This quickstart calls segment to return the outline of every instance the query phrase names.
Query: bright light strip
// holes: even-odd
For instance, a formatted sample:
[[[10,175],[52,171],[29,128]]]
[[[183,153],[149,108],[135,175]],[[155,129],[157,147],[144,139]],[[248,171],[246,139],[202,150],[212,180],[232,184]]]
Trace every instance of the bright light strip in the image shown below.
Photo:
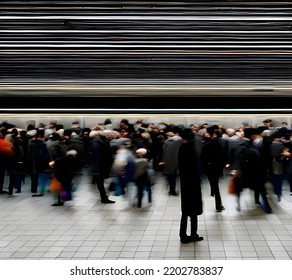
[[[277,41],[275,45],[251,45],[253,46],[245,45],[243,47],[240,41],[237,45],[233,44],[225,45],[218,44],[214,44],[210,43],[194,45],[149,45],[137,45],[133,45],[105,44],[60,44],[56,45],[46,44],[16,44],[18,45],[12,44],[0,44],[0,47],[11,47],[16,48],[25,47],[23,48],[30,47],[41,47],[58,48],[63,47],[72,48],[70,47],[79,48],[116,48],[130,48],[145,47],[153,49],[154,48],[179,48],[183,47],[184,49],[189,48],[201,48],[210,47],[215,48],[213,47],[220,48],[247,48],[261,48],[272,49],[282,47],[288,48],[292,48],[292,45],[279,45]],[[26,51],[25,49],[20,51]],[[32,50],[27,50],[30,51]]]
[[[0,30],[0,32],[7,33],[83,33],[115,33],[113,34],[120,33],[159,33],[157,34],[164,33],[162,34],[171,33],[182,33],[201,34],[211,33],[209,34],[218,33],[232,33],[237,34],[239,33],[252,35],[253,34],[262,34],[266,33],[279,34],[283,33],[284,34],[289,34],[292,32],[288,30],[286,31],[252,31],[252,34],[250,30],[246,31],[238,30],[240,31],[225,31],[217,30],[211,31],[205,30],[207,31],[195,30],[32,30],[28,29],[26,30],[20,29],[22,30]]]
[[[75,39],[77,40],[65,41],[67,43],[59,44],[60,40],[50,40],[42,41],[45,43],[41,45],[39,40],[35,40],[29,41],[29,45],[38,46],[38,45],[42,46],[46,46],[53,43],[58,45],[56,46],[69,46],[67,45],[73,46],[77,45],[78,46],[96,46],[95,41],[91,39],[86,40],[82,39]],[[137,40],[130,39],[132,40],[124,40],[128,44],[133,43],[137,43],[136,44],[140,42],[144,44],[148,47],[148,44],[159,44],[159,46],[170,46],[164,44],[169,43],[173,43],[173,40],[162,40],[160,41],[156,39],[152,41],[142,40]],[[268,44],[275,44],[275,40],[271,41],[269,38],[269,42],[265,39],[262,40],[256,40],[234,41],[227,41],[225,40],[220,42],[231,45],[232,44],[258,44],[263,43]],[[1,41],[1,45],[7,46],[5,44],[9,43],[13,43],[18,45],[10,45],[15,47],[23,45],[18,42],[23,42],[23,40],[13,38],[13,39]],[[115,42],[114,40],[107,40],[103,39],[99,41],[110,42],[110,46],[119,46],[119,42]],[[193,41],[191,40],[187,41],[183,41],[175,40],[175,44],[186,44]],[[203,45],[214,45],[214,42],[218,43],[218,41],[210,41],[208,42],[204,42]],[[287,40],[281,41],[276,41],[277,44],[286,44],[290,42]],[[78,44],[74,43],[78,40],[83,42],[83,44]],[[182,46],[180,45],[172,45],[175,46]],[[103,44],[97,44],[99,45],[103,46]],[[141,46],[140,44],[136,46]],[[187,44],[183,46],[188,46]],[[190,45],[193,46],[195,45]]]
[[[212,109],[198,109],[194,108],[194,109],[151,109],[146,108],[132,109],[103,108],[57,108],[53,109],[47,108],[2,108],[0,111],[7,112],[5,111],[20,112],[27,112],[25,111],[40,112],[48,111],[53,112],[68,112],[72,111],[83,112],[94,112],[98,111],[105,112],[110,112],[113,114],[112,112],[116,111],[121,112],[135,112],[139,111],[152,112],[175,112],[179,111],[186,112],[195,112],[193,111],[202,112],[216,112],[220,111],[225,112],[251,112],[255,111],[260,112],[276,112],[280,111],[287,112],[292,112],[292,109],[274,109],[276,108],[270,109],[272,108],[266,109],[261,108],[249,109],[228,109],[224,108]]]
[[[223,21],[234,21],[238,20],[251,21],[261,21],[259,20],[268,21],[291,21],[291,16],[259,16],[261,15],[253,16],[194,16],[186,16],[184,15],[180,16],[174,15],[176,16],[147,16],[143,15],[135,16],[110,16],[106,15],[94,16],[77,16],[59,15],[57,16],[0,16],[0,20],[37,20],[44,19],[67,20],[141,20],[159,20],[176,21],[174,20],[185,21],[193,20],[200,21],[208,21],[212,20]]]

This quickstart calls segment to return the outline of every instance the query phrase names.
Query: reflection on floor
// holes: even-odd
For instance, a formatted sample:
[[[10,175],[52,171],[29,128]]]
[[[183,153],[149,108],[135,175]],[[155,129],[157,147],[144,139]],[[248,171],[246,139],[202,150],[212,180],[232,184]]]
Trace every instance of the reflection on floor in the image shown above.
[[[236,211],[235,197],[227,193],[227,186],[230,178],[226,175],[221,181],[221,194],[226,210],[221,213],[215,211],[214,199],[209,194],[209,185],[205,180],[202,184],[204,204],[204,213],[199,218],[199,234],[204,237],[204,241],[187,244],[181,244],[178,235],[180,219],[180,197],[169,196],[163,176],[157,176],[153,188],[153,201],[150,206],[145,199],[141,210],[131,206],[130,195],[116,197],[111,192],[110,199],[117,200],[115,204],[101,204],[96,186],[90,184],[90,178],[84,174],[80,179],[80,183],[72,201],[66,202],[64,206],[58,207],[52,207],[53,195],[47,192],[44,197],[32,197],[30,191],[30,183],[28,177],[21,193],[17,193],[12,196],[1,194],[0,199],[0,259],[58,259],[73,260],[99,259],[196,259],[200,260],[251,259],[275,259],[279,260],[292,259],[292,199],[288,186],[284,184],[282,201],[278,202],[269,184],[268,187],[269,197],[273,210],[273,214],[265,214],[259,205],[254,204],[253,193],[248,190],[243,191],[242,198],[241,212]]]

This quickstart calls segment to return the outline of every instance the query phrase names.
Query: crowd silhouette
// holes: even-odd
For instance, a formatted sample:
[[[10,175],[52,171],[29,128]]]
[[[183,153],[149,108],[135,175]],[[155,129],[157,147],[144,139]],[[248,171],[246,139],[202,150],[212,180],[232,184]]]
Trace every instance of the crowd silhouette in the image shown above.
[[[154,174],[162,174],[170,196],[181,196],[182,217],[180,231],[180,236],[183,243],[204,239],[197,235],[197,216],[203,213],[201,187],[201,179],[206,176],[210,185],[210,195],[215,199],[215,211],[220,212],[225,210],[220,192],[220,179],[224,174],[229,173],[237,194],[238,200],[237,210],[240,211],[240,195],[243,189],[248,188],[254,190],[254,202],[261,205],[266,214],[273,212],[267,197],[266,182],[272,183],[277,200],[281,201],[283,180],[287,180],[292,194],[292,159],[291,130],[285,122],[278,127],[274,127],[271,119],[264,120],[261,126],[251,127],[245,123],[238,127],[225,128],[219,124],[193,124],[189,126],[160,123],[147,123],[141,120],[131,124],[127,119],[121,119],[116,128],[109,118],[102,123],[90,128],[80,126],[79,122],[73,122],[69,128],[57,123],[41,124],[37,127],[31,124],[24,128],[19,128],[8,122],[1,123],[0,136],[0,193],[10,195],[21,193],[25,178],[30,177],[30,189],[32,197],[41,197],[51,191],[54,198],[53,206],[62,206],[68,201],[73,199],[72,193],[76,188],[74,178],[86,173],[91,177],[92,183],[96,185],[100,195],[100,202],[104,204],[115,204],[114,196],[127,195],[130,187],[135,189],[136,203],[132,206],[141,208],[143,195],[147,193],[148,203],[152,202],[152,187]],[[186,235],[187,218],[191,218],[191,236]],[[5,186],[5,176],[9,177],[9,184]],[[109,186],[104,182],[110,180]]]

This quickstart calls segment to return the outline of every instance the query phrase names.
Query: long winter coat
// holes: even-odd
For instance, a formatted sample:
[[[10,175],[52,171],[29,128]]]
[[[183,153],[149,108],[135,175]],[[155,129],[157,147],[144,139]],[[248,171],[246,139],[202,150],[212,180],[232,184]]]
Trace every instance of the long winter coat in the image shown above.
[[[210,175],[222,176],[223,174],[223,170],[224,166],[226,163],[226,156],[225,151],[221,144],[218,140],[207,140],[203,145],[202,149],[202,153],[203,167],[205,174]]]
[[[181,192],[181,208],[182,212],[190,216],[194,215],[200,215],[203,213],[202,198],[200,180],[200,169],[198,165],[198,161],[193,140],[188,142],[183,142],[179,150],[178,155],[178,164],[180,180]]]
[[[98,137],[93,139],[90,143],[90,157],[89,161],[90,165],[90,169],[89,170],[92,175],[98,175],[108,179],[113,161],[113,155],[110,144],[107,140]]]
[[[14,157],[9,157],[11,158],[7,159],[7,171],[10,175],[15,174],[20,175],[24,175],[26,174],[25,161],[25,155],[22,141],[14,141],[13,143]]]
[[[164,142],[163,147],[163,156],[162,154],[164,164],[164,168],[163,173],[166,174],[176,174],[176,173],[178,166],[178,152],[180,147],[182,143],[182,138],[179,136],[174,136],[169,138]]]
[[[50,172],[51,169],[49,165],[50,159],[49,152],[45,143],[45,142],[39,139],[34,139],[29,141],[28,146],[28,165],[27,163],[28,172],[31,176],[31,174],[35,174],[43,172]]]

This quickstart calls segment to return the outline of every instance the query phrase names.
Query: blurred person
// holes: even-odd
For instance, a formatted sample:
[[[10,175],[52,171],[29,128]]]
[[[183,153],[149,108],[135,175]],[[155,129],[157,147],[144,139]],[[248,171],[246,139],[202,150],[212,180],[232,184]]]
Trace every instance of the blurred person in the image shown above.
[[[88,166],[89,162],[90,143],[91,140],[89,136],[91,131],[91,129],[89,128],[84,128],[82,131],[82,139],[84,144],[85,154],[85,165]]]
[[[7,192],[2,188],[4,188],[5,176],[7,165],[8,162],[14,157],[13,144],[5,139],[5,137],[7,134],[7,129],[5,128],[1,128],[0,131],[0,194],[7,194]]]
[[[72,199],[72,187],[74,175],[75,175],[79,165],[79,161],[77,158],[77,154],[78,154],[76,150],[68,150],[65,156],[57,159],[56,160],[49,163],[50,167],[53,168],[54,175],[61,184],[62,188],[62,190],[61,191],[57,193],[57,201],[52,204],[52,206],[63,206],[65,201],[73,200]]]
[[[261,134],[262,139],[260,149],[260,154],[261,154],[265,172],[266,180],[267,181],[272,180],[273,160],[273,158],[271,154],[271,145],[273,141],[272,132],[271,130],[263,130]]]
[[[225,139],[230,140],[233,135],[234,137],[235,133],[235,129],[231,128],[228,128],[224,131],[226,132],[222,134],[222,138]]]
[[[132,143],[136,149],[143,148],[145,148],[147,151],[147,157],[151,158],[152,146],[152,140],[150,136],[150,134],[146,129],[142,128],[138,128],[137,132],[132,135]]]
[[[292,181],[289,173],[291,172],[291,163],[289,162],[290,156],[289,148],[285,146],[283,142],[284,136],[281,131],[277,131],[271,135],[273,140],[270,146],[270,150],[272,162],[272,180],[275,194],[277,195],[278,201],[281,201],[282,193],[282,185],[284,180],[287,180],[289,184],[290,190],[292,189]]]
[[[126,190],[128,186],[135,182],[135,157],[132,148],[132,143],[130,139],[125,139],[124,137],[124,141],[121,145],[116,151],[114,158],[113,164],[111,170],[111,172],[115,186],[115,195],[117,196],[126,194]]]
[[[181,218],[179,234],[181,243],[189,243],[195,241],[199,241],[203,240],[203,237],[199,236],[197,232],[198,228],[198,217],[196,216],[203,214],[203,206],[201,190],[201,176],[199,162],[196,150],[194,139],[194,134],[191,129],[187,128],[180,133],[183,140],[182,144],[179,149],[178,156],[178,165],[181,189]],[[190,235],[187,235],[188,218],[190,218]]]
[[[290,142],[286,144],[285,143],[285,147],[282,153],[284,164],[283,162],[284,171],[283,180],[287,180],[290,188],[290,195],[292,195],[292,143]]]
[[[89,167],[89,172],[93,177],[93,182],[96,183],[98,190],[100,194],[101,203],[105,204],[114,203],[116,202],[109,199],[106,193],[104,182],[106,178],[109,178],[110,172],[113,162],[113,155],[110,144],[108,140],[102,133],[101,131],[94,131],[94,130],[90,132],[90,136],[92,139],[90,143]]]
[[[222,212],[222,210],[226,210],[222,204],[222,201],[219,186],[219,180],[222,175],[223,177],[223,170],[227,162],[226,159],[226,150],[219,141],[220,134],[216,125],[208,128],[207,131],[211,138],[207,138],[203,144],[202,150],[202,154],[203,170],[207,177],[210,184],[211,192],[211,196],[215,197],[215,207],[217,212]]]
[[[176,190],[176,183],[178,167],[178,151],[182,143],[182,139],[179,135],[179,128],[176,126],[170,126],[168,132],[166,133],[167,137],[163,144],[162,162],[160,164],[164,165],[163,166],[163,173],[166,178],[169,188],[169,195],[175,196],[179,195],[178,194]]]
[[[122,130],[126,130],[131,137],[131,134],[135,132],[135,129],[133,124],[128,121],[130,120],[126,119],[122,119],[119,124],[120,129]]]
[[[67,149],[65,143],[65,142],[62,137],[59,133],[53,133],[50,137],[48,141],[44,142],[46,143],[50,158],[50,161],[53,161],[58,158],[63,157],[66,153]]]
[[[263,125],[264,129],[270,130],[274,130],[273,122],[272,119],[266,119],[263,121]]]
[[[149,169],[149,162],[147,158],[147,151],[145,148],[141,148],[137,150],[136,150],[135,171],[135,182],[137,187],[138,199],[138,205],[137,203],[138,208],[142,208],[142,201],[144,190],[145,188],[148,193],[148,202],[151,203],[152,201],[152,195],[151,186],[148,169]]]
[[[79,132],[79,130],[76,132],[72,132],[70,137],[68,137],[65,141],[65,145],[68,151],[69,150],[76,150],[77,152],[77,156],[80,162],[80,172],[84,165],[85,165],[86,155],[85,145],[81,135],[82,131],[80,130]]]
[[[44,140],[44,130],[35,130],[35,129],[27,132],[28,139],[27,166],[27,171],[31,178],[31,193],[33,193],[33,196],[37,196],[38,192],[39,181],[40,177],[46,177],[47,170],[50,170],[49,164],[50,160],[49,152],[46,144]]]
[[[162,172],[163,170],[163,165],[159,164],[162,162],[163,156],[163,146],[164,142],[166,139],[166,135],[163,130],[160,130],[158,126],[157,127],[153,127],[151,131],[149,132],[150,134],[152,144],[151,145],[152,162],[154,171],[158,172]]]
[[[196,124],[191,124],[190,127],[192,129],[193,133],[198,133],[200,129],[200,125]]]
[[[239,167],[238,172],[240,183],[242,188],[249,188],[254,190],[255,203],[261,205],[263,209],[266,213],[271,213],[272,211],[268,201],[267,196],[265,185],[266,181],[266,173],[260,146],[256,143],[254,143],[259,137],[259,131],[255,128],[245,128],[244,132],[246,140],[241,142],[238,148],[237,158]]]
[[[62,157],[66,155],[66,148],[59,133],[55,132],[50,135],[49,140],[48,140],[44,142],[47,146],[47,148],[49,156],[48,162],[50,162]],[[33,194],[32,197],[40,197],[44,196],[45,192],[47,191],[52,178],[52,174],[53,172],[49,165],[44,166],[44,168],[38,174],[38,180],[37,193]],[[45,158],[47,155],[46,153]]]
[[[25,154],[22,140],[20,135],[14,133],[12,136],[12,140],[14,155],[8,162],[8,166],[7,170],[9,175],[10,175],[9,186],[9,195],[13,195],[13,190],[16,189],[16,193],[21,193],[21,189],[22,183],[26,174],[26,169]]]

